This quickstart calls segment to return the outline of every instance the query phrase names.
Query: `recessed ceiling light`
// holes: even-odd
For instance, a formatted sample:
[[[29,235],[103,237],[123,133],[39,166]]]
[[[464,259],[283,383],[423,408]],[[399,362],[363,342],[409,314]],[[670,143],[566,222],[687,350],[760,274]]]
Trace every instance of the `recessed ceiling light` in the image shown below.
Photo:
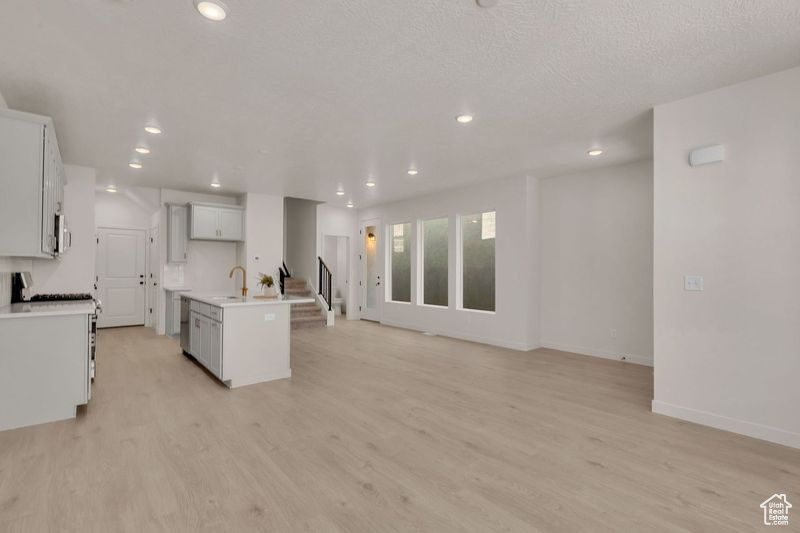
[[[142,154],[149,154],[150,152],[150,150],[148,148],[144,147],[136,147],[135,150],[137,153]]]
[[[407,170],[407,174],[413,176],[417,175],[420,172],[416,169],[412,169],[414,168]]]
[[[116,193],[117,191],[116,187],[112,186],[108,186],[105,190],[110,193]]]
[[[198,12],[206,18],[213,21],[223,21],[227,16],[227,6],[218,0],[194,0],[194,5]]]
[[[456,118],[457,122],[464,124],[472,122],[474,118],[473,115],[469,114],[461,114],[463,115],[458,115]]]
[[[341,190],[337,190],[336,193],[337,196],[341,196],[345,195],[345,192]]]
[[[365,184],[366,186],[370,188],[374,188],[376,185],[375,181],[371,180],[368,180]]]
[[[211,187],[216,188],[220,188],[221,186],[221,184],[220,183],[215,181],[210,184]]]
[[[603,150],[598,148],[593,148],[595,149],[591,149],[587,152],[589,156],[593,156],[594,157],[603,154]]]
[[[142,168],[142,164],[138,162],[130,162],[128,166],[134,169],[140,169]]]
[[[353,201],[349,201],[346,205],[347,208],[353,208],[354,206],[355,205],[351,202]]]
[[[152,134],[157,135],[162,133],[161,129],[155,126],[146,126],[144,129],[146,132]]]

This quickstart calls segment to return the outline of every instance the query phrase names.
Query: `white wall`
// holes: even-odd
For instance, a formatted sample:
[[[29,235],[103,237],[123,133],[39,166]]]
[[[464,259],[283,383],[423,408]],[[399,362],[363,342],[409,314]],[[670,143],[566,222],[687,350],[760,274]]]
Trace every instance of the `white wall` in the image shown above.
[[[654,165],[654,311],[655,389],[653,411],[800,448],[800,275],[800,68],[796,68],[655,108]],[[726,161],[692,169],[686,162],[691,149],[719,143],[726,147]],[[704,276],[704,292],[684,292],[682,277],[687,274]]]
[[[566,351],[618,359],[624,356],[630,361],[652,365],[653,338],[652,298],[653,210],[653,170],[651,161],[645,161],[541,180],[541,342],[543,346]]]
[[[198,291],[233,293],[239,285],[238,275],[236,280],[229,279],[229,272],[238,262],[237,243],[196,240],[189,240],[187,248],[187,261],[183,264],[166,264],[167,250],[166,246],[168,233],[166,203],[184,204],[190,202],[203,202],[230,205],[238,205],[239,199],[233,196],[214,195],[168,189],[160,189],[159,193],[161,208],[161,216],[160,233],[162,237],[161,249],[164,268],[162,285],[186,285]]]
[[[287,197],[284,201],[284,258],[288,268],[292,271],[294,277],[308,279],[315,288],[317,284],[317,257],[315,253],[318,248],[317,241],[317,230],[316,216],[318,202],[314,201]]]
[[[72,246],[59,260],[32,259],[32,268],[35,293],[73,293],[78,292],[94,294],[95,258],[96,245],[95,236],[95,172],[93,168],[65,165],[66,183],[64,190],[64,210],[72,237]]]
[[[450,236],[449,247],[449,308],[443,308],[418,305],[413,290],[411,304],[384,302],[382,323],[523,350],[539,347],[538,329],[535,325],[538,315],[538,301],[530,298],[536,292],[531,284],[538,284],[538,264],[534,261],[537,249],[538,229],[530,226],[529,221],[538,220],[537,207],[538,184],[536,179],[522,177],[488,182],[385,205],[359,210],[359,220],[380,218],[383,225],[445,216],[449,217]],[[456,215],[464,215],[496,209],[496,314],[456,309],[455,238]],[[416,239],[412,237],[412,265],[416,260]],[[416,269],[412,269],[412,287],[416,287]]]
[[[358,280],[360,276],[359,271],[360,267],[357,258],[359,242],[358,229],[358,214],[354,209],[337,207],[325,204],[321,204],[316,207],[316,226],[317,256],[323,256],[323,239],[325,235],[348,237],[350,255],[347,276],[348,281],[346,297],[347,304],[346,309],[347,319],[358,319]],[[334,284],[342,288],[339,281],[334,281]]]
[[[241,203],[246,209],[245,234],[245,242],[239,245],[239,263],[246,268],[248,276],[247,282],[251,294],[257,293],[260,289],[257,285],[259,272],[273,276],[277,288],[279,280],[278,270],[283,258],[283,244],[284,202],[283,197],[264,194],[248,193],[242,197]]]
[[[159,210],[160,196],[159,189],[142,187],[126,187],[120,189],[115,193],[110,193],[101,188],[97,190],[95,200],[95,221],[96,227],[102,227],[149,230],[153,214]]]

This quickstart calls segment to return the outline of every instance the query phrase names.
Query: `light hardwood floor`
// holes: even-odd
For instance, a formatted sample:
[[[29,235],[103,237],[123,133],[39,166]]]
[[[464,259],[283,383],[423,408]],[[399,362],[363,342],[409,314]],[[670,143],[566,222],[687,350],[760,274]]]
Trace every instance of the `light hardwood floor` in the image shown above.
[[[547,531],[762,531],[761,501],[780,491],[800,510],[800,451],[651,414],[652,370],[646,367],[547,350],[524,353],[369,324],[340,321],[334,328],[293,331],[292,379],[228,391],[182,354],[177,344],[140,327],[102,330],[99,337],[98,373],[92,402],[78,419],[0,433],[0,531],[172,531]],[[800,511],[789,518],[793,528],[800,526]]]

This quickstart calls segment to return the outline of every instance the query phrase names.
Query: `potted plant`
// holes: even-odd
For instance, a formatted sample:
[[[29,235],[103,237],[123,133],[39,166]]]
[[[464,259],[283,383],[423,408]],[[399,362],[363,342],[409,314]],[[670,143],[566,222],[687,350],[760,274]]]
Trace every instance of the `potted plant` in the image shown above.
[[[269,275],[263,273],[259,273],[258,278],[258,284],[262,290],[262,294],[266,297],[276,297],[277,295],[273,277]]]

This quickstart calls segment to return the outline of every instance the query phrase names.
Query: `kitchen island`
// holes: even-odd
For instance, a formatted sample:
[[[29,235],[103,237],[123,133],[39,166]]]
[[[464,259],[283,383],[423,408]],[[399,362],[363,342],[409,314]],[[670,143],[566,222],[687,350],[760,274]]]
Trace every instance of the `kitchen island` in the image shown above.
[[[184,293],[181,297],[181,344],[184,354],[191,356],[228,387],[232,388],[290,377],[290,305],[315,302],[315,298],[307,297],[284,296],[278,299],[264,299],[223,295]]]

